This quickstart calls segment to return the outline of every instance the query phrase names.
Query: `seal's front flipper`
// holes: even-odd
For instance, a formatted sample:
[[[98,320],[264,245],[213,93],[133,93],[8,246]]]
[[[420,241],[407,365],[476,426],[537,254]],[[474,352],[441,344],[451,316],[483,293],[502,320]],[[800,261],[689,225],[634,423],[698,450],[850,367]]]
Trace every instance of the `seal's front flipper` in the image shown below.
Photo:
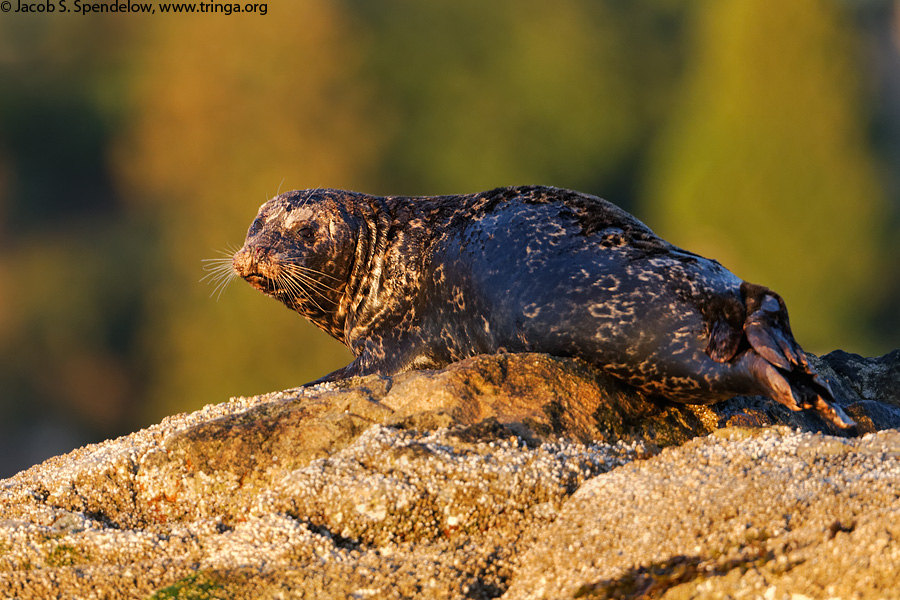
[[[770,397],[795,411],[804,410],[813,410],[826,420],[841,429],[848,430],[855,429],[856,424],[834,403],[834,395],[827,382],[809,363],[805,353],[795,340],[791,332],[787,311],[782,298],[767,288],[745,282],[740,287],[748,311],[743,330],[751,347],[741,358],[744,365]]]
[[[302,385],[301,387],[309,387],[318,384],[346,379],[353,377],[371,374],[371,372],[363,372],[363,368],[358,358],[345,366],[315,380]]]

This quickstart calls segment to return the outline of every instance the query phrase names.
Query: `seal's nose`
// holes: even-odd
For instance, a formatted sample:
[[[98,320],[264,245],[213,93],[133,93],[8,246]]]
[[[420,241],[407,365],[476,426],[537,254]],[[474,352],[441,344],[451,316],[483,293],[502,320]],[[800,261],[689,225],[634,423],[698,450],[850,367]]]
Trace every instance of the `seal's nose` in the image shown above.
[[[244,278],[247,271],[248,254],[249,254],[247,247],[243,247],[235,253],[232,258],[232,268],[236,274]]]
[[[273,293],[274,280],[278,280],[278,265],[273,262],[271,256],[273,252],[270,247],[249,245],[242,248],[232,256],[232,267],[234,272],[256,289],[270,295]]]
[[[232,260],[232,268],[240,277],[244,278],[259,273],[260,260],[263,256],[267,256],[269,252],[268,248],[257,246],[244,246],[233,255]]]

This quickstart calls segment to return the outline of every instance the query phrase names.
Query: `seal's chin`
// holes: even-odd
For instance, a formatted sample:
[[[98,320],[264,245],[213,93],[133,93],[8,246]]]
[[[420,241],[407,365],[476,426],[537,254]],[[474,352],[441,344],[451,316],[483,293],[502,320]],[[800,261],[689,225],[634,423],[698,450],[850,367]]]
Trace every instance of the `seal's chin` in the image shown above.
[[[258,274],[247,274],[242,277],[253,287],[263,293],[272,296],[274,296],[277,290],[272,279]]]

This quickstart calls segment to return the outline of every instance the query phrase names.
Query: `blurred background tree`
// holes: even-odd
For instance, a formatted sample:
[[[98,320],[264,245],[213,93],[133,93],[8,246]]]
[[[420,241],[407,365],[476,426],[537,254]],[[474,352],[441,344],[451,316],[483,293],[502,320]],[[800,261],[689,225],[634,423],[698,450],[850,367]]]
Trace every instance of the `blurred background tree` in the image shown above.
[[[643,200],[646,214],[653,215],[657,231],[675,243],[715,257],[749,281],[760,282],[778,291],[792,308],[793,332],[810,348],[865,348],[872,345],[869,319],[878,303],[886,300],[878,286],[894,262],[885,257],[887,200],[876,157],[868,139],[868,107],[863,97],[858,52],[848,18],[838,5],[814,0],[795,0],[774,10],[768,4],[749,0],[707,3],[708,8],[693,15],[694,31],[682,97],[657,142],[657,152],[647,169],[648,191]]]
[[[900,346],[898,184],[900,133],[897,10],[892,2],[875,0],[857,6],[832,0],[799,0],[794,3],[563,0],[552,5],[536,2],[315,0],[268,6],[266,15],[3,15],[0,34],[0,477],[86,442],[118,435],[206,403],[298,385],[347,363],[349,352],[301,319],[238,281],[216,302],[202,278],[201,260],[240,244],[258,205],[281,190],[336,186],[383,194],[429,194],[477,191],[502,185],[540,183],[580,189],[614,200],[679,245],[720,259],[741,276],[774,287],[787,298],[799,340],[814,353],[839,348],[872,355]]]

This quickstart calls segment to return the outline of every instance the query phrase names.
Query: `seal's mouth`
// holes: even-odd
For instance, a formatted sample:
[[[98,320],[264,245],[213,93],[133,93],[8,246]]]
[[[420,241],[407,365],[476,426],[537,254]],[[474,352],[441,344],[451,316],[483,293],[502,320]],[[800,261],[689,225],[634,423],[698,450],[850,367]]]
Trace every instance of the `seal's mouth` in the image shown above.
[[[333,286],[322,282],[321,278],[336,279],[331,276],[301,264],[296,260],[274,252],[272,248],[252,245],[243,247],[233,255],[232,262],[233,271],[258,291],[281,302],[293,310],[303,313],[316,309],[321,312],[326,312],[322,307],[335,303],[326,298],[328,292],[338,293]]]
[[[245,247],[233,254],[232,265],[234,271],[254,288],[268,295],[274,295],[278,289],[275,278],[268,276],[267,272],[270,268],[267,250],[259,247]]]
[[[242,276],[244,280],[248,282],[254,288],[268,295],[273,295],[278,291],[274,280],[259,274],[251,273]]]

